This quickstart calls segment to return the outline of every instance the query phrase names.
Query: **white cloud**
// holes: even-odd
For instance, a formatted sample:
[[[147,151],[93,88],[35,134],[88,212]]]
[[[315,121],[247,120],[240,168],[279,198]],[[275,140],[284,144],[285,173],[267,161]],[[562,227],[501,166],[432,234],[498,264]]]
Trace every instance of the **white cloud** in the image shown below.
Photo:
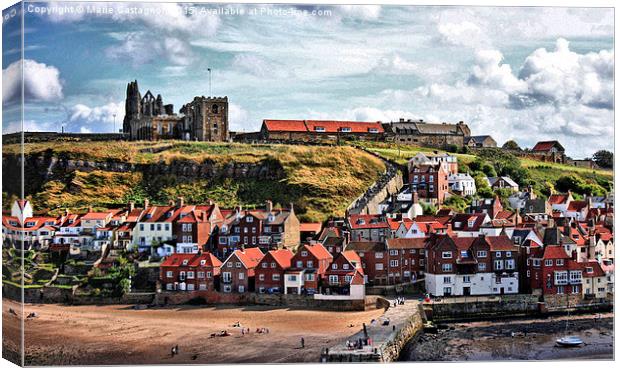
[[[244,53],[235,55],[232,62],[232,67],[239,70],[243,72],[249,73],[258,77],[274,77],[274,69],[267,60],[259,56],[251,54]]]
[[[474,23],[469,21],[462,21],[464,22],[454,23],[450,22],[446,23],[439,23],[437,26],[438,38],[441,43],[452,46],[477,46],[487,38],[483,36],[483,33],[480,27]]]
[[[18,99],[21,93],[22,71],[23,64],[23,78],[24,95],[26,100],[49,101],[60,100],[63,96],[63,89],[59,71],[56,67],[28,59],[24,59],[22,63],[19,61],[14,62],[2,71],[3,85],[3,103],[9,103]]]
[[[564,39],[557,39],[555,51],[548,51],[543,48],[538,49],[527,57],[519,73],[519,78],[527,83],[527,91],[526,95],[530,101],[537,103],[583,104],[588,106],[609,109],[613,108],[613,81],[614,55],[613,51],[603,50],[597,53],[579,54],[570,50],[568,41]]]
[[[373,20],[378,18],[381,14],[381,5],[342,5],[338,7],[344,15],[347,16],[364,20]]]
[[[506,64],[502,64],[503,55],[498,50],[481,50],[476,53],[475,62],[468,83],[486,87],[510,93],[521,92],[525,87],[525,83],[513,75],[510,65]]]
[[[391,55],[382,57],[378,60],[376,65],[371,72],[383,74],[406,75],[419,73],[421,69],[418,65],[405,59],[397,54],[391,54]]]
[[[175,37],[153,37],[152,34],[141,32],[132,32],[125,35],[123,42],[119,45],[111,46],[105,50],[106,55],[111,58],[117,60],[128,60],[136,67],[144,64],[163,59],[169,61],[172,65],[185,66],[190,64],[194,58],[190,45],[185,41]]]
[[[233,103],[229,103],[229,113],[228,117],[229,119],[229,129],[232,131],[243,131],[247,129],[249,124],[248,125],[249,116],[248,112],[238,105]]]
[[[90,132],[109,132],[114,131],[114,124],[115,122],[117,132],[122,126],[122,121],[125,113],[124,102],[111,102],[101,106],[92,107],[82,104],[78,104],[70,108],[68,120],[70,127],[79,128],[82,133],[86,130]]]
[[[54,123],[39,123],[33,120],[24,120],[22,125],[20,121],[13,121],[3,125],[2,133],[5,134],[14,133],[23,131],[27,132],[44,131],[55,131]]]

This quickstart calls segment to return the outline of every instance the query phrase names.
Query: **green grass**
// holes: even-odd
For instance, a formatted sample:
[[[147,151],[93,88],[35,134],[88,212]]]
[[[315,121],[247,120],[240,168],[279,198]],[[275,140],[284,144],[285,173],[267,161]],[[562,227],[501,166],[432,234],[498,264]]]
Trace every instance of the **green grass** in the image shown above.
[[[360,142],[359,145],[366,148],[370,151],[378,154],[382,157],[386,158],[403,165],[406,165],[410,159],[418,153],[432,154],[435,151],[442,153],[447,151],[425,147],[406,145],[384,143],[364,142]],[[459,162],[468,163],[474,161],[477,156],[470,154],[450,153],[458,158]]]

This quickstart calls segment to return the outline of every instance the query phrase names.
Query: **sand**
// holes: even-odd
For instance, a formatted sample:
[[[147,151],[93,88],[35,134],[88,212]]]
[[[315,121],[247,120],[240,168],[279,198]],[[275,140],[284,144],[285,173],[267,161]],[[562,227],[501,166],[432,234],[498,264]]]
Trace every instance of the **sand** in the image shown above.
[[[382,314],[384,309],[359,312],[337,312],[254,306],[189,306],[136,310],[129,306],[120,305],[104,306],[76,306],[33,304],[25,304],[25,314],[36,312],[38,317],[25,320],[26,365],[147,364],[262,363],[297,362],[318,362],[321,350],[358,331],[364,322],[368,323]],[[3,299],[4,349],[15,351],[19,340],[19,318],[8,313],[9,307],[19,311],[19,304],[14,301]],[[251,334],[243,336],[240,328],[231,327],[237,321],[244,327],[250,327]],[[214,338],[210,335],[226,329],[232,336]],[[269,328],[269,334],[256,334],[256,328]],[[179,345],[179,354],[171,357],[171,347]],[[305,348],[299,348],[302,336],[305,340]]]

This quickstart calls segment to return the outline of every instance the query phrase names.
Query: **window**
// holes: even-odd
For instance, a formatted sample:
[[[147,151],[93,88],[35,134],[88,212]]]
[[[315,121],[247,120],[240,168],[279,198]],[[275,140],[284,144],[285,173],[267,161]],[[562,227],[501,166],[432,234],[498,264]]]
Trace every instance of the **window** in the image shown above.
[[[375,252],[375,258],[380,259],[384,258],[383,257],[383,253],[381,252]]]
[[[564,286],[558,286],[557,289],[557,294],[564,294]]]
[[[556,265],[559,266],[563,266],[564,264],[564,260],[562,259],[557,259],[556,261]]]
[[[498,258],[501,258],[502,256],[502,255],[500,251],[497,251],[495,255],[497,259]]]
[[[325,128],[324,127],[316,126],[315,127],[315,131],[318,132],[325,132]]]
[[[477,251],[477,257],[480,258],[486,258],[487,256],[487,251]]]
[[[236,268],[241,268],[241,262],[236,262]]]
[[[444,276],[443,279],[443,283],[451,283],[452,281],[450,276]]]
[[[343,264],[343,270],[348,270],[349,268],[349,264],[345,264],[347,263]]]
[[[211,278],[212,276],[212,275],[211,271],[207,271],[206,276],[207,274],[207,278]]]
[[[296,263],[296,267],[299,268],[303,268],[303,261],[297,261]]]
[[[568,275],[567,271],[556,271],[555,273],[554,271],[555,280],[555,284],[558,285],[564,285],[568,283]]]
[[[162,230],[161,224],[157,224],[157,231],[161,231],[161,228]]]
[[[378,263],[376,264],[375,265],[375,270],[378,271],[382,271],[384,268],[382,263]]]
[[[463,283],[471,283],[470,276],[463,276]]]
[[[526,275],[528,278],[531,277],[531,272],[532,271],[528,270],[526,271]]]
[[[507,253],[506,251],[506,257],[510,258],[511,256],[512,258],[512,252],[508,251]]]
[[[546,261],[545,259],[545,266],[553,266],[553,260],[551,260],[547,259]]]
[[[416,249],[410,249],[410,254],[416,254]]]
[[[508,259],[510,260],[506,260],[505,264],[505,268],[508,270],[511,270],[515,268],[515,260],[513,259]]]
[[[227,238],[225,237],[220,237],[219,240],[219,244],[225,245],[226,243],[227,245]]]
[[[452,252],[450,251],[446,251],[442,252],[442,257],[443,259],[447,259],[452,258]]]
[[[223,272],[222,274],[222,278],[223,282],[231,282],[231,273],[229,272]]]
[[[233,262],[228,262],[227,265],[227,267],[232,268],[233,266]]]
[[[479,263],[478,266],[478,270],[481,271],[485,271],[486,269],[486,263]]]
[[[171,271],[167,271],[166,273],[166,277],[168,278],[172,278],[173,276],[173,272]]]
[[[194,284],[190,284],[192,283],[188,284],[187,285],[187,290],[189,291],[193,291],[194,289]]]
[[[397,256],[398,254],[398,250],[391,249],[389,254],[391,255],[389,256]]]
[[[245,276],[246,275],[242,272],[241,271],[238,275],[239,280],[244,280]]]
[[[334,263],[332,265],[332,269],[334,270],[338,269],[338,265]]]
[[[251,216],[247,216],[246,218],[246,222],[251,223],[253,222],[253,217]]]
[[[570,282],[573,283],[581,283],[582,279],[582,272],[580,271],[570,271],[569,278]]]
[[[579,285],[572,285],[572,293],[575,294],[579,293],[580,292],[580,288]]]
[[[167,285],[166,283],[166,290],[173,290],[173,285],[172,283],[168,283]]]
[[[302,257],[306,257],[308,256],[308,252],[306,251],[302,251],[301,254]]]
[[[347,274],[344,278],[344,280],[346,283],[350,283],[351,282],[352,276],[348,275]]]
[[[351,132],[351,128],[349,127],[342,127],[341,130],[341,132]]]
[[[329,275],[329,283],[332,284],[338,284],[338,276],[336,275]]]
[[[190,279],[194,279],[194,271],[188,271],[187,274],[187,278]]]
[[[311,260],[307,261],[307,268],[313,268],[313,262],[314,261]]]
[[[244,293],[245,291],[245,287],[243,285],[239,285],[238,290],[239,293]]]
[[[503,268],[503,264],[502,260],[495,260],[494,263],[494,269],[497,270],[502,270]]]
[[[268,264],[265,262],[264,261],[261,265],[262,268],[267,268]]]
[[[201,271],[197,272],[197,277],[200,279],[204,279],[205,277],[205,273],[204,271]]]
[[[451,287],[444,287],[443,290],[444,295],[451,295],[451,289],[452,291]]]
[[[448,272],[452,271],[452,264],[448,263],[444,263],[446,264],[442,264],[442,271],[444,272]]]
[[[265,275],[263,274],[259,274],[259,281],[264,281],[265,279]]]
[[[280,279],[280,274],[273,274],[272,276],[272,280],[275,281],[279,281]]]
[[[390,267],[398,267],[398,260],[390,260]]]
[[[276,268],[276,263],[275,262],[271,262],[271,266],[270,264],[271,268]]]

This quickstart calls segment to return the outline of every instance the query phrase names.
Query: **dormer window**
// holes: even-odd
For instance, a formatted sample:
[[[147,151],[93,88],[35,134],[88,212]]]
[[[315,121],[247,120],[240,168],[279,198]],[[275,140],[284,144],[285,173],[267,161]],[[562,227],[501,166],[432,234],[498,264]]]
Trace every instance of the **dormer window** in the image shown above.
[[[357,224],[360,225],[364,225],[365,223],[364,219],[361,219],[361,218],[357,220]]]
[[[586,273],[593,273],[593,268],[591,267],[586,267]]]
[[[35,225],[35,223],[33,222],[28,222],[24,225],[27,227],[31,227]]]
[[[325,132],[325,127],[317,126],[315,128],[316,133],[317,132]]]
[[[377,128],[369,128],[368,131],[370,133],[377,133],[379,132]]]
[[[247,222],[253,222],[253,217],[251,216],[247,216],[246,219]]]
[[[188,260],[186,259],[185,260],[184,259],[182,263],[184,266],[188,265]]]
[[[206,260],[201,260],[200,263],[201,266],[204,266],[206,264]]]
[[[347,132],[347,133],[352,131],[353,130],[349,127],[342,127],[341,130],[341,132]]]
[[[275,220],[275,216],[271,214],[268,216],[268,221],[271,222],[273,222]]]

